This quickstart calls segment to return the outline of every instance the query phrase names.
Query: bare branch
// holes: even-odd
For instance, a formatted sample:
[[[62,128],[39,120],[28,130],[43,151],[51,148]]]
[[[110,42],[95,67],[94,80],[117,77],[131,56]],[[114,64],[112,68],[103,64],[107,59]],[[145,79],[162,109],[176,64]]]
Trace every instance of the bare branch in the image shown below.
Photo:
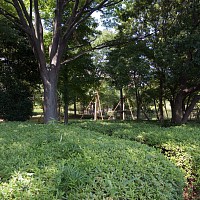
[[[80,57],[85,54],[90,52],[92,50],[86,50],[88,51],[84,51],[76,55],[75,56],[68,59],[62,62],[61,65],[66,64]]]

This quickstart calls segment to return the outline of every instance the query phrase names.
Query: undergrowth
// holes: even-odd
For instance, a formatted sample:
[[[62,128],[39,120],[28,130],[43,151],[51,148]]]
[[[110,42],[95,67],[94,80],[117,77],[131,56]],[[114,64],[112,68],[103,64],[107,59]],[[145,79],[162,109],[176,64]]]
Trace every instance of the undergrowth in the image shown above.
[[[19,200],[51,200],[55,199],[82,200],[135,200],[151,199],[166,200],[182,199],[182,195],[184,184],[184,180],[182,172],[169,161],[156,149],[140,143],[107,136],[100,133],[102,131],[87,130],[93,124],[82,124],[82,126],[75,124],[68,126],[57,124],[46,125],[26,123],[0,123],[0,199],[10,200],[12,199]],[[100,123],[98,128],[107,126]],[[84,130],[83,126],[87,126]]]
[[[186,179],[188,180],[188,184],[193,184],[196,189],[198,198],[200,199],[200,181],[200,124],[196,123],[192,123],[185,125],[179,126],[163,127],[159,124],[155,122],[154,123],[144,122],[137,123],[133,122],[119,122],[117,123],[109,121],[99,121],[95,122],[87,121],[88,122],[76,123],[78,126],[88,130],[93,130],[102,134],[108,135],[114,137],[126,139],[126,140],[137,141],[143,144],[146,144],[157,149],[167,157],[171,161],[178,167],[182,170],[184,174]]]

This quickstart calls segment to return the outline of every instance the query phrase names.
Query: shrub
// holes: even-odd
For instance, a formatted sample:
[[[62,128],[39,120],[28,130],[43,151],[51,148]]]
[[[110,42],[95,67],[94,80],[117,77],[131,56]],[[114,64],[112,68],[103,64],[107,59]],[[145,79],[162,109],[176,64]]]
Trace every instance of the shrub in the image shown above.
[[[178,199],[182,199],[182,193],[184,185],[183,174],[161,154],[156,149],[137,143],[110,137],[93,131],[84,130],[76,125],[66,126],[56,124],[46,125],[39,125],[24,123],[0,123],[0,175],[1,179],[0,186],[0,199],[66,199],[70,200],[83,199],[114,199],[118,200],[147,199],[171,200]]]
[[[154,123],[140,122],[142,123],[129,123],[123,122],[119,123],[107,122],[91,122],[87,121],[87,122],[77,124],[78,126],[84,128],[82,129],[94,130],[100,133],[111,135],[114,137],[126,139],[146,144],[159,150],[169,159],[184,172],[185,176],[188,180],[195,180],[195,184],[197,188],[197,190],[200,189],[200,141],[200,125],[192,123],[187,125],[167,127],[162,127],[158,124]]]
[[[14,82],[15,83],[12,83],[8,86],[4,86],[0,87],[0,117],[6,120],[11,121],[22,121],[29,120],[32,115],[33,105],[32,98],[31,100],[32,95],[28,87],[22,83],[18,83]]]

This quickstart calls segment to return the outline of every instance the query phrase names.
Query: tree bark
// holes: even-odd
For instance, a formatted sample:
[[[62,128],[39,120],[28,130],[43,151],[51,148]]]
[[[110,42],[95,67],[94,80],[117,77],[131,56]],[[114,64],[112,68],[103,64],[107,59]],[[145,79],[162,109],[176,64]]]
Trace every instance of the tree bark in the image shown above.
[[[77,109],[76,102],[76,98],[74,98],[74,115],[76,118],[77,114]]]
[[[68,110],[69,105],[68,107],[68,102],[65,102],[64,109],[64,124],[67,125],[69,120],[69,114],[68,116],[69,108]]]
[[[192,100],[190,104],[187,108],[183,117],[182,122],[182,123],[186,123],[188,119],[189,116],[193,110],[196,104],[200,99],[200,95],[196,95]]]
[[[137,120],[140,120],[141,118],[141,100],[140,95],[138,89],[136,89],[135,94],[136,98],[136,102],[137,106],[136,105],[137,108],[137,112],[136,110],[137,114]]]
[[[164,94],[163,87],[163,76],[162,73],[160,79],[159,94],[159,119],[161,123],[162,123],[164,119],[164,115],[163,112],[164,114],[163,109],[163,92]]]
[[[125,108],[124,103],[123,90],[121,87],[120,92],[120,118],[121,120],[125,120],[125,119],[124,106]]]
[[[172,123],[177,124],[181,124],[182,120],[182,108],[183,96],[182,92],[179,92],[176,97],[173,103],[171,100],[170,104],[171,102],[172,118]]]
[[[97,116],[98,108],[98,101],[97,94],[95,94],[95,99],[94,112],[94,119],[95,121],[99,118]]]
[[[159,120],[159,113],[158,112],[156,102],[157,104],[155,97],[154,99],[154,106],[156,114],[157,120]]]
[[[44,100],[43,104],[44,110],[44,123],[47,123],[52,121],[53,120],[58,120],[58,116],[57,101],[57,87],[58,77],[57,72],[56,72],[53,70],[50,71],[49,71],[43,79],[44,93]],[[44,76],[44,74],[41,75]]]

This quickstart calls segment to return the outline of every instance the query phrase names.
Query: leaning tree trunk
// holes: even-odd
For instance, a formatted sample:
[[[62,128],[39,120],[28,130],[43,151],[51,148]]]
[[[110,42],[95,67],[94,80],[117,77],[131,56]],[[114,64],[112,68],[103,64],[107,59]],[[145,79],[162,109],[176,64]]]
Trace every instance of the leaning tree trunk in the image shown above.
[[[182,122],[182,123],[186,123],[188,119],[189,116],[193,110],[196,104],[200,99],[200,95],[196,95],[192,100],[190,104],[187,108],[183,117]]]

